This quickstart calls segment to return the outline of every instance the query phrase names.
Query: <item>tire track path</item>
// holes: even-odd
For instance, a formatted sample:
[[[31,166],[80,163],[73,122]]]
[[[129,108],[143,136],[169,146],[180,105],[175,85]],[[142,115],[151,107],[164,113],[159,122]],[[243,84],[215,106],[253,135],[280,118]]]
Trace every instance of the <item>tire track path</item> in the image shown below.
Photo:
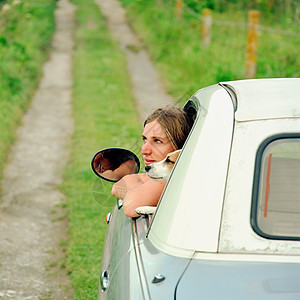
[[[140,118],[142,121],[155,109],[173,103],[173,99],[166,92],[157,74],[143,45],[136,36],[132,30],[126,18],[126,13],[118,0],[96,0],[95,1],[105,18],[109,29],[112,35],[120,43],[120,47],[126,56],[128,72],[131,80],[133,93],[135,97]]]
[[[56,187],[62,180],[62,170],[68,154],[67,147],[73,128],[73,121],[71,117],[71,92],[72,82],[71,71],[73,46],[74,14],[75,8],[66,0],[59,0],[56,12],[56,32],[53,37],[52,50],[49,61],[44,65],[44,74],[30,108],[24,116],[21,126],[18,131],[18,139],[11,152],[10,161],[4,171],[2,186],[2,197],[0,215],[0,299],[72,299],[72,293],[68,278],[60,266],[63,260],[60,243],[66,239],[67,230],[65,212],[62,207],[64,196]]]

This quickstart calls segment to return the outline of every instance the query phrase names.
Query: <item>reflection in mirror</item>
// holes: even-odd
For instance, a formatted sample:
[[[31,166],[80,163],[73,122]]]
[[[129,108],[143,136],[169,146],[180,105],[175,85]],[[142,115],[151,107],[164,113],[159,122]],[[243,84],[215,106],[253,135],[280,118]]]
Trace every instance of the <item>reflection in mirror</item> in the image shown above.
[[[131,174],[138,173],[140,167],[140,163],[138,157],[132,152],[128,150],[120,148],[108,148],[100,151],[95,154],[92,160],[92,168],[96,175],[106,180],[114,182],[120,180],[123,176]]]

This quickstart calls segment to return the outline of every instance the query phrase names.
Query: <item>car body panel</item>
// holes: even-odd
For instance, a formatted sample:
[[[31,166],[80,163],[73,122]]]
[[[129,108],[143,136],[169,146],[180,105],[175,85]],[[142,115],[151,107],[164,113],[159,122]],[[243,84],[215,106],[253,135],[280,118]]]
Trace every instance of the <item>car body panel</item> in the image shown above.
[[[300,117],[300,106],[297,104],[300,98],[300,90],[296,87],[300,85],[300,78],[288,78],[286,79],[258,79],[235,81],[227,82],[221,84],[231,87],[234,91],[238,100],[237,109],[235,116],[235,120],[238,122],[243,122],[253,120],[270,119],[274,119],[292,117]],[[273,94],[273,98],[269,96]]]
[[[216,252],[218,248],[218,240],[226,179],[233,131],[234,107],[228,93],[219,86],[212,86],[209,102],[200,104],[200,114],[186,144],[172,175],[172,179],[166,187],[156,215],[149,233],[149,239],[162,251],[173,251],[173,255],[182,256],[187,249],[208,252]],[[219,145],[214,145],[217,140]],[[180,168],[180,172],[175,171]]]
[[[124,215],[122,207],[119,209],[117,204],[112,213],[106,237],[105,248],[102,259],[101,266],[100,277],[106,271],[107,273],[109,285],[106,291],[102,291],[101,283],[99,283],[98,299],[143,299],[143,291],[141,287],[139,272],[139,267],[136,262],[134,242],[134,238],[132,234],[132,220]],[[130,278],[135,278],[134,283]]]
[[[136,222],[137,235],[139,236],[139,242],[137,246],[138,250],[140,253],[143,264],[143,268],[145,279],[148,285],[149,295],[151,299],[173,299],[175,291],[177,284],[189,263],[191,258],[180,258],[169,255],[157,250],[146,236],[147,232],[147,227],[145,218],[138,218]],[[160,275],[164,278],[162,281],[155,283],[154,281],[156,275]]]
[[[250,222],[250,216],[252,200],[253,178],[256,154],[259,146],[265,139],[273,135],[278,134],[295,133],[300,131],[300,119],[289,120],[291,119],[263,120],[236,124],[231,156],[224,206],[222,229],[221,231],[219,252],[232,253],[278,254],[295,255],[300,255],[300,245],[299,241],[288,241],[269,239],[265,239],[254,232]],[[245,143],[240,143],[241,139]]]
[[[178,282],[180,278],[190,261],[190,259],[182,259],[168,255],[157,250],[146,237],[148,226],[148,222],[145,218],[131,219],[125,216],[122,209],[116,206],[112,214],[111,221],[107,234],[104,253],[102,260],[100,275],[106,270],[109,275],[109,284],[107,290],[102,291],[100,282],[99,284],[98,299],[116,299],[120,300],[131,299],[145,300],[150,299],[172,299]],[[165,279],[161,282],[155,283],[152,281],[157,274],[163,275]]]
[[[266,299],[295,300],[300,298],[300,288],[299,265],[288,263],[282,263],[251,261],[205,260],[200,260],[196,259],[191,262],[180,282],[177,289],[176,300],[183,300],[187,299],[191,300],[202,299],[240,299],[246,300]]]

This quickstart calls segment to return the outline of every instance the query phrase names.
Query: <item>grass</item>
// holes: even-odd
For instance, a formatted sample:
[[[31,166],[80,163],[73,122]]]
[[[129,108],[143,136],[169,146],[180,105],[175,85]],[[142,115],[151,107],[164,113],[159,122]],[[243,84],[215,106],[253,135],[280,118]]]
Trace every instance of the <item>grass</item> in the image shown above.
[[[245,54],[247,31],[247,11],[234,10],[234,8],[222,12],[216,11],[212,13],[213,21],[210,47],[204,47],[201,42],[201,21],[185,10],[181,20],[176,20],[174,12],[175,6],[174,1],[160,1],[159,6],[156,0],[141,1],[129,0],[120,0],[126,9],[130,20],[135,30],[144,42],[169,91],[175,98],[180,99],[184,95],[190,95],[200,88],[220,81],[244,79],[245,75]],[[260,19],[260,25],[268,27],[278,32],[274,33],[264,30],[260,30],[259,35],[257,55],[257,78],[280,77],[300,77],[300,69],[299,44],[300,40],[299,23],[294,23],[290,15],[273,17],[262,13]],[[278,30],[285,31],[293,31],[298,32],[298,37],[279,34]],[[237,24],[243,22],[243,27]]]
[[[20,121],[22,115],[28,106],[41,76],[42,66],[48,56],[51,39],[54,29],[54,21],[53,12],[55,8],[55,0],[43,0],[39,1],[23,1],[16,5],[12,5],[8,11],[0,12],[0,130],[0,174],[2,174],[3,167],[6,160],[9,150],[15,139],[15,130]],[[9,4],[13,1],[6,1]]]
[[[108,182],[103,182],[92,173],[90,162],[93,154],[102,148],[116,146],[121,146],[135,151],[141,130],[141,125],[136,111],[125,64],[125,59],[116,42],[111,39],[99,10],[92,0],[72,0],[77,7],[77,14],[76,47],[74,55],[73,75],[74,79],[73,96],[73,114],[75,121],[75,129],[72,140],[71,152],[68,166],[65,173],[62,188],[68,199],[70,242],[68,248],[68,260],[66,266],[67,270],[70,275],[75,291],[74,299],[96,299],[97,289],[100,267],[100,262],[106,229],[105,216],[115,204],[115,200],[111,195],[110,191],[112,184]]]

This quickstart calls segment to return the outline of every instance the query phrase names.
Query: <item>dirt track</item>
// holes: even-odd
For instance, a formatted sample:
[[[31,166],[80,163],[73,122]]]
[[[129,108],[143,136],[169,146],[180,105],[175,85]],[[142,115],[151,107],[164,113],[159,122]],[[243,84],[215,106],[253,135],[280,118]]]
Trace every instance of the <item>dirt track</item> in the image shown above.
[[[62,170],[68,154],[67,147],[69,139],[73,129],[73,121],[71,117],[71,96],[72,80],[71,73],[73,45],[74,17],[75,8],[66,0],[59,0],[56,14],[57,28],[53,41],[53,49],[49,60],[44,67],[44,76],[32,102],[32,106],[25,115],[18,133],[18,139],[10,155],[10,161],[5,170],[2,185],[2,198],[0,212],[0,299],[72,299],[72,291],[68,277],[60,266],[63,260],[62,245],[67,237],[66,233],[67,227],[65,212],[62,206],[64,202],[64,195],[60,193],[56,187],[62,180]],[[113,36],[119,41],[128,63],[128,72],[131,78],[133,92],[136,98],[141,120],[153,109],[172,102],[171,98],[165,92],[143,46],[135,36],[127,22],[124,11],[117,0],[95,0],[106,19]]]
[[[44,67],[44,76],[36,93],[31,107],[25,115],[18,131],[18,140],[11,152],[10,161],[5,170],[2,185],[2,199],[0,217],[0,255],[1,259],[0,270],[0,298],[11,299],[72,299],[72,292],[69,288],[68,278],[60,267],[63,256],[60,245],[66,238],[66,225],[65,212],[61,205],[64,201],[64,197],[55,186],[61,182],[62,169],[67,157],[66,147],[73,127],[70,102],[72,81],[71,74],[71,64],[73,44],[74,9],[67,0],[60,0],[56,12],[57,30],[53,40],[53,49],[49,60]]]
[[[151,62],[148,54],[139,40],[131,28],[126,17],[125,11],[117,0],[95,0],[103,14],[107,22],[107,25],[115,39],[120,42],[120,47],[126,56],[128,72],[130,75],[133,93],[135,97],[139,114],[142,121],[156,108],[164,106],[168,104],[173,103],[173,99],[166,93],[162,84]]]

